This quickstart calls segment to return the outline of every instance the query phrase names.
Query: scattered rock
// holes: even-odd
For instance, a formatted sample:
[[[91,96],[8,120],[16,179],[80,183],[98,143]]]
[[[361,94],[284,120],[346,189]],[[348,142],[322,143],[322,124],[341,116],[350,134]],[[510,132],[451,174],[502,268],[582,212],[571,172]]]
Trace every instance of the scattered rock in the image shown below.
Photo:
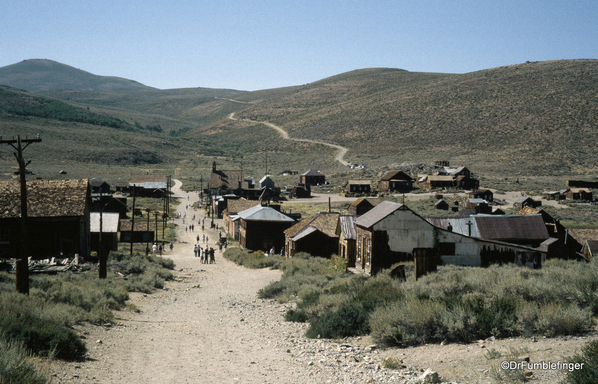
[[[441,383],[438,373],[428,368],[424,373],[420,375],[418,379],[420,382],[427,383]]]

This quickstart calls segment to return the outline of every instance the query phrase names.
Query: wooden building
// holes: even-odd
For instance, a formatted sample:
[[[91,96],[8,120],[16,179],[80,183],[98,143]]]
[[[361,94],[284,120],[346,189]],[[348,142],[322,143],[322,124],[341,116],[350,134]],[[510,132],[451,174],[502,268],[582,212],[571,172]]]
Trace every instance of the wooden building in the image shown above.
[[[90,216],[91,192],[88,179],[76,180],[35,180],[27,181],[27,253],[35,259],[44,259],[54,257],[73,257],[76,253],[85,258],[90,255]],[[21,197],[19,181],[0,181],[0,257],[18,257],[21,234],[20,226],[21,214],[20,207]]]
[[[216,166],[216,162],[213,162],[211,174],[207,184],[208,193],[212,195],[224,195],[234,193],[242,189],[249,189],[250,185],[245,179],[243,170],[218,170]]]
[[[169,176],[158,174],[147,174],[145,175],[131,175],[129,181],[129,193],[134,194],[138,197],[162,198],[168,196],[169,190]]]
[[[99,180],[92,180],[90,181],[91,193],[93,194],[97,193],[106,194],[110,194],[111,190],[110,191],[110,186],[107,182]]]
[[[311,170],[311,169],[301,175],[300,176],[300,184],[307,185],[321,185],[325,184],[325,175],[319,171]]]
[[[320,212],[312,216],[303,220],[284,231],[285,237],[285,256],[292,257],[299,252],[306,252],[313,256],[316,256],[329,258],[338,251],[339,241],[338,227],[340,214],[335,212]]]
[[[376,198],[358,198],[350,204],[347,211],[348,215],[359,216],[367,212],[380,203],[380,199]]]
[[[434,203],[434,208],[436,209],[443,210],[447,210],[449,209],[449,205],[445,200],[441,199]]]
[[[419,175],[418,178],[418,183],[421,188],[427,189],[431,189],[452,188],[455,186],[455,177],[448,175]]]
[[[259,250],[268,251],[273,247],[278,251],[285,245],[285,236],[284,231],[294,225],[295,220],[270,207],[266,207],[259,205],[253,207],[237,213],[239,220],[239,242],[242,247],[254,250]]]
[[[511,262],[536,268],[541,266],[546,257],[546,253],[534,248],[498,241],[477,238],[435,226],[409,209],[405,205],[388,201],[383,201],[367,213],[355,220],[357,240],[356,268],[361,269],[368,274],[377,274],[380,270],[389,268],[395,263],[408,260],[413,260],[413,255],[419,253],[434,255],[438,263],[475,266],[485,266],[495,263],[507,263]]]
[[[134,228],[132,232],[132,220],[124,219],[119,221],[120,242],[129,243],[131,242],[131,237],[133,243],[151,243],[158,239],[158,234],[159,230],[162,226],[162,222],[158,220],[158,228],[156,228],[155,221],[150,218],[149,222],[146,218],[137,218],[134,223]]]
[[[368,195],[371,194],[371,180],[348,180],[341,188],[343,193],[346,195],[355,195],[364,194]]]
[[[345,259],[346,265],[348,267],[355,267],[356,247],[356,237],[355,222],[356,216],[352,215],[339,215],[339,224],[337,228],[337,234],[339,238],[339,244],[338,255]]]
[[[525,207],[536,208],[540,206],[541,206],[542,202],[541,201],[537,201],[528,196],[521,196],[513,205],[514,208],[519,210]]]
[[[238,213],[261,204],[253,200],[239,199],[237,200],[228,200],[227,208],[223,212],[223,226],[226,232],[232,237],[236,240],[239,240],[239,218]]]
[[[414,179],[402,171],[391,171],[384,175],[378,182],[378,192],[410,192],[413,188]]]
[[[467,194],[468,199],[469,198],[474,198],[486,200],[488,202],[492,202],[493,200],[493,192],[489,189],[483,188],[479,188]]]
[[[593,198],[592,192],[589,189],[585,188],[571,188],[563,195],[565,196],[567,200],[574,200],[591,201]]]

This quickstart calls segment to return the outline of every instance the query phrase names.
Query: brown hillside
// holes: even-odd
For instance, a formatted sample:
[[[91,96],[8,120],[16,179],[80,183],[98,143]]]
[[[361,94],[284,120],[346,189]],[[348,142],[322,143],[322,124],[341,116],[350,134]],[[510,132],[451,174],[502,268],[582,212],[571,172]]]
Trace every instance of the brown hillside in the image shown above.
[[[431,162],[438,159],[471,164],[475,170],[508,172],[553,174],[596,171],[598,139],[595,134],[598,115],[598,60],[572,60],[531,63],[491,69],[460,75],[417,73],[387,69],[374,69],[351,72],[300,87],[292,88],[269,99],[259,94],[260,102],[236,114],[240,117],[269,121],[286,128],[292,136],[333,142],[350,148],[348,156],[374,164],[405,161]]]

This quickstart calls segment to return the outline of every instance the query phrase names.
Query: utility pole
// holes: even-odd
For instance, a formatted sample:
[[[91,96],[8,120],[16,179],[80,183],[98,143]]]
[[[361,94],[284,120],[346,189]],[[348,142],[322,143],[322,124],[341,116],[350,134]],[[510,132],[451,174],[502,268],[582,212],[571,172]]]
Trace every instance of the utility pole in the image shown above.
[[[0,144],[10,144],[16,151],[15,156],[19,165],[20,183],[21,211],[20,257],[16,262],[16,291],[25,294],[29,295],[28,251],[27,253],[27,198],[26,175],[26,167],[31,161],[26,163],[23,157],[23,151],[29,144],[42,141],[38,133],[36,139],[29,139],[26,137],[23,141],[18,134],[16,140],[3,140],[0,135]],[[21,145],[25,143],[24,147]]]
[[[130,256],[132,256],[133,250],[133,238],[134,230],[135,216],[136,188],[134,184],[133,187],[133,195],[132,214],[131,226],[130,241]]]
[[[103,202],[102,197],[104,193],[100,192],[100,197],[99,201],[100,207],[99,238],[99,278],[104,280],[107,276],[107,261],[104,252],[102,244],[103,220]]]

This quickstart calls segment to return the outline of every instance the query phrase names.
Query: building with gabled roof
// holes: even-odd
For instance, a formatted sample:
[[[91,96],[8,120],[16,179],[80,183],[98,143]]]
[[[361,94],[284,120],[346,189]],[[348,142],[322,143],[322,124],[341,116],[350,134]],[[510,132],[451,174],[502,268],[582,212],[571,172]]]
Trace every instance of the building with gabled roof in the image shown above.
[[[251,200],[241,199],[236,200],[230,199],[232,200],[228,200],[227,207],[223,212],[223,226],[226,232],[230,234],[235,240],[239,240],[239,218],[238,213],[240,212],[261,204],[255,200]]]
[[[300,184],[312,186],[310,185],[321,185],[325,184],[325,175],[319,171],[313,170],[312,171],[311,169],[306,172],[300,175]]]
[[[207,188],[210,194],[215,195],[225,195],[243,189],[249,189],[249,185],[245,180],[244,174],[243,170],[218,170],[216,166],[216,162],[213,162],[211,174],[207,184]]]
[[[338,232],[339,218],[340,214],[336,212],[320,212],[308,218],[307,218],[285,230],[285,256],[292,257],[298,252],[306,252],[313,256],[330,257],[338,251],[338,244],[339,236]]]
[[[35,180],[27,181],[27,218],[28,253],[35,259],[73,256],[78,253],[81,257],[88,257],[90,253],[90,219],[91,191],[88,179],[77,179],[73,180]],[[18,254],[20,238],[20,222],[21,214],[20,207],[21,197],[19,181],[0,181],[0,257],[13,257]]]
[[[365,194],[369,195],[371,192],[371,188],[372,182],[369,180],[347,180],[341,188],[342,192],[346,195],[350,195]]]
[[[436,263],[477,266],[485,266],[495,263],[515,263],[537,268],[541,266],[546,257],[546,253],[534,248],[500,241],[482,239],[455,232],[451,229],[437,227],[411,210],[405,205],[389,201],[384,201],[355,220],[357,240],[356,268],[361,269],[367,273],[376,274],[381,270],[390,268],[393,264],[413,259],[415,254],[427,254],[437,259]]]
[[[295,222],[295,220],[272,208],[259,205],[253,207],[237,213],[239,220],[239,242],[242,247],[254,250],[262,250],[268,252],[273,246],[276,250],[280,250],[285,245],[285,236],[284,231],[292,226]]]
[[[358,198],[349,205],[347,212],[350,215],[356,215],[358,216],[363,214],[370,210],[375,206],[380,203],[380,198]]]
[[[413,178],[404,172],[399,170],[387,172],[378,182],[378,192],[408,192],[412,190],[414,181]]]

